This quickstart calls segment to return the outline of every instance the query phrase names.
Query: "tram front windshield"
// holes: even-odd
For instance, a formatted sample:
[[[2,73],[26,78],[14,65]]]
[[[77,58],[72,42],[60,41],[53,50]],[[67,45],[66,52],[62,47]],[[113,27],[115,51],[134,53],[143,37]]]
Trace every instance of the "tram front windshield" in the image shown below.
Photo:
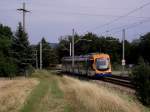
[[[96,59],[96,68],[99,70],[105,70],[109,69],[109,59],[105,58],[100,58]]]

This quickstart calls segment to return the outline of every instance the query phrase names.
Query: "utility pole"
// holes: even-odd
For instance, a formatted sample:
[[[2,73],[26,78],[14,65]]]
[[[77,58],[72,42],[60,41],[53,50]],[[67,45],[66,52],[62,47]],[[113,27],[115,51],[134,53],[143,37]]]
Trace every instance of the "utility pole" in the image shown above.
[[[122,32],[122,71],[124,75],[125,65],[125,29],[123,29]]]
[[[25,8],[25,3],[23,3],[23,8],[21,8],[17,9],[17,10],[22,12],[23,16],[23,29],[25,33],[25,15],[27,12],[31,12],[29,11]]]
[[[72,52],[71,48],[72,50],[72,45],[70,41],[70,55],[70,57],[72,53],[71,52]]]
[[[40,43],[40,69],[42,69],[42,40]]]
[[[36,60],[36,69],[38,69],[38,61],[37,50],[35,50]]]
[[[74,28],[72,31],[72,71],[74,71]]]

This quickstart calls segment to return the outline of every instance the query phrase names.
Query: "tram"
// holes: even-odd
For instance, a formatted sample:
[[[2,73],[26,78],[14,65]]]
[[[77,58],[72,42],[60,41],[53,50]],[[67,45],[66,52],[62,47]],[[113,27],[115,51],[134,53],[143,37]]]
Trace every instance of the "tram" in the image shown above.
[[[65,72],[69,72],[75,74],[84,75],[94,77],[105,77],[112,76],[111,65],[110,60],[110,56],[107,54],[97,53],[93,53],[95,54],[91,54],[80,56],[75,56],[74,59],[74,66],[72,66],[72,57],[63,57],[62,60],[62,71]]]

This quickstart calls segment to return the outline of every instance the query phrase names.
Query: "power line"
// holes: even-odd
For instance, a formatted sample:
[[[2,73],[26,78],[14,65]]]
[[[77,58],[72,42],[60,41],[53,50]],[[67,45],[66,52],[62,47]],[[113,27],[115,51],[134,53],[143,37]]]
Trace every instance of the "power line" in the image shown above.
[[[136,36],[141,37],[141,36],[146,34],[146,32],[142,33],[137,33],[130,36]]]
[[[147,22],[150,22],[150,20],[146,20],[142,22],[140,22],[137,24],[133,24],[125,28],[128,29],[126,30],[131,29],[137,27],[139,25],[141,25]],[[109,35],[114,35],[118,33],[119,31],[121,34],[122,29],[119,30],[114,32],[109,33],[111,34]],[[134,36],[138,36],[139,35],[140,36],[146,34],[146,31],[145,33],[141,33],[132,35],[132,38]],[[118,36],[118,38],[119,38],[119,37]]]
[[[126,27],[127,30],[130,29],[134,28],[145,23],[150,22],[150,17],[149,19],[141,21],[138,23],[134,23],[125,27],[121,28],[118,30],[114,32],[109,33],[110,36],[111,34],[111,36],[119,33],[120,32],[121,33],[123,28],[124,30]],[[132,34],[132,38],[134,36],[140,35],[138,36],[146,34],[146,31],[145,33],[141,33],[133,35]],[[101,33],[102,37],[104,34],[102,33],[107,33],[111,31],[106,30],[108,31]],[[108,35],[109,34],[105,35],[108,36]],[[118,39],[120,37],[119,35]],[[124,24],[124,26],[125,26],[125,25]]]
[[[98,26],[94,28],[90,29],[93,30],[104,27],[105,26],[109,25],[117,21],[130,15],[133,13],[134,13],[149,5],[150,5],[150,2],[147,3],[129,12],[124,15],[117,18],[111,21],[100,26]]]
[[[93,16],[97,16],[98,18],[98,16],[103,17],[123,17],[119,15],[113,15],[99,14],[94,14],[81,12],[55,12],[55,14],[61,14],[72,15],[76,15],[87,16],[91,16],[89,17]],[[138,17],[134,16],[129,16],[127,17],[134,18],[139,18],[137,19],[146,18],[150,18],[148,17],[140,17],[136,16]]]
[[[149,19],[142,21],[140,21],[140,22],[136,24],[136,23],[127,27],[126,29],[130,29],[138,26],[139,25],[149,22],[150,22],[150,17]]]
[[[114,30],[117,30],[118,31],[112,32],[114,34],[117,33],[123,30],[122,29],[126,29],[127,30],[128,29],[134,28],[140,25],[148,22],[150,22],[150,18],[147,19],[145,20],[139,21],[139,22],[136,22],[129,25],[123,25],[124,26],[116,27],[116,28],[112,28],[113,29],[107,30],[104,32],[101,33],[102,35],[103,33],[110,32]],[[120,29],[118,30],[118,29]]]

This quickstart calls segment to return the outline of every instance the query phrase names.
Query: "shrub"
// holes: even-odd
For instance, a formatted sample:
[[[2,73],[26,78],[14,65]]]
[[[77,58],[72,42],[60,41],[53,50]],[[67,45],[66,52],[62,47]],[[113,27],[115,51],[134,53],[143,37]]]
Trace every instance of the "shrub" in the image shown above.
[[[136,94],[139,99],[143,104],[148,105],[150,106],[150,68],[149,64],[147,64],[143,62],[142,62],[132,70],[132,76],[131,74],[133,81],[134,86],[135,84]]]
[[[14,77],[16,75],[17,71],[17,67],[15,63],[14,63],[12,59],[6,58],[7,59],[3,58],[0,58],[0,76],[5,77]]]
[[[33,66],[29,64],[26,68],[26,70],[24,71],[26,71],[25,75],[27,76],[31,76],[31,75],[34,71],[34,70]]]

